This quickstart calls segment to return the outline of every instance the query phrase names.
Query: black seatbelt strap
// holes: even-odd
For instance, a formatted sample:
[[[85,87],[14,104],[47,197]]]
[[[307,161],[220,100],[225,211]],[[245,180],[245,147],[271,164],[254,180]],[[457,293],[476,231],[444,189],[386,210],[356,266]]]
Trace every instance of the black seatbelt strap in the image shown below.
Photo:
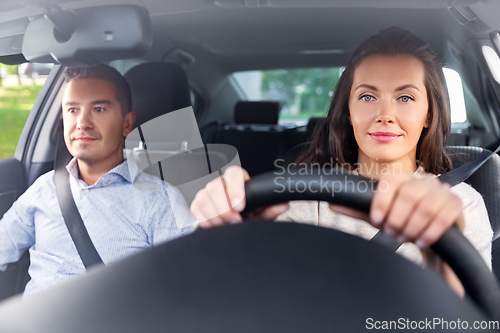
[[[76,205],[71,191],[69,175],[65,167],[68,161],[65,157],[70,156],[63,139],[60,139],[57,145],[57,149],[55,161],[55,173],[54,178],[57,197],[65,223],[78,252],[84,265],[87,270],[92,266],[103,262],[90,238]]]
[[[493,151],[487,151],[483,153],[483,155],[474,160],[448,172],[437,177],[442,183],[447,183],[453,187],[466,180],[484,164],[487,160],[500,151],[500,145]],[[370,240],[374,242],[378,243],[395,252],[401,245],[402,243],[398,242],[395,238],[384,233],[383,231],[379,230],[377,234]]]
[[[474,160],[448,172],[437,177],[442,183],[447,183],[453,187],[466,180],[484,164],[488,160],[494,155],[500,151],[500,145],[493,151],[487,151],[483,152],[483,155]]]

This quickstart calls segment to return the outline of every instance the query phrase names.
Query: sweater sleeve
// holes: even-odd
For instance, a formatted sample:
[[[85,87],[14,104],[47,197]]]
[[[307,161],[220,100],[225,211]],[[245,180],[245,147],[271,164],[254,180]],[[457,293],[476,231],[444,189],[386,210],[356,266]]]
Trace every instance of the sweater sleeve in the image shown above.
[[[469,185],[465,183],[461,183],[452,188],[452,192],[460,198],[462,202],[464,219],[464,227],[463,234],[479,253],[491,271],[491,253],[493,233],[490,224],[485,204],[481,195]],[[427,249],[422,251],[422,253],[425,265],[438,272],[442,272],[442,262],[431,250]]]
[[[474,189],[466,183],[462,183],[452,188],[453,193],[460,197],[462,201],[463,207],[464,221],[465,219],[463,234],[477,250],[491,270],[491,252],[493,233],[489,220],[485,204],[481,195]]]

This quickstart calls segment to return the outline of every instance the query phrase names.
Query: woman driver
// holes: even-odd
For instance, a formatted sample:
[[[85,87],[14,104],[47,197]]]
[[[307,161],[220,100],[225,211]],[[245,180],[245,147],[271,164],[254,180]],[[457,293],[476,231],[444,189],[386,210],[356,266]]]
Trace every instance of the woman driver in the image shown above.
[[[369,239],[381,229],[404,243],[397,252],[418,263],[423,263],[440,272],[454,290],[463,296],[463,288],[454,273],[428,249],[451,225],[456,224],[481,255],[491,269],[491,244],[492,234],[485,205],[479,193],[464,182],[454,187],[442,183],[434,176],[451,170],[451,163],[444,150],[445,141],[450,127],[449,112],[440,74],[442,68],[428,44],[407,30],[393,27],[383,30],[366,40],[355,50],[338,83],[326,119],[316,128],[311,146],[297,161],[297,167],[335,162],[355,173],[378,180],[380,185],[374,197],[369,215],[323,202],[299,201],[276,205],[254,212],[253,216],[268,219],[299,221],[337,229]],[[241,168],[229,167],[224,174],[228,198],[219,180],[212,181],[197,194],[191,206],[191,210],[201,228],[242,221],[240,214],[245,205],[244,182],[249,179],[248,173]]]

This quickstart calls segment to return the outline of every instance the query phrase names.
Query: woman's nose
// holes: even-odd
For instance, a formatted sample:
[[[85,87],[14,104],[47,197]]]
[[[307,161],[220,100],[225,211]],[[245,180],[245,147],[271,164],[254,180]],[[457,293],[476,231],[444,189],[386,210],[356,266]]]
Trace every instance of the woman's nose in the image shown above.
[[[390,100],[383,100],[379,103],[376,116],[376,122],[379,123],[394,123],[395,121],[395,113],[394,106],[391,102]]]

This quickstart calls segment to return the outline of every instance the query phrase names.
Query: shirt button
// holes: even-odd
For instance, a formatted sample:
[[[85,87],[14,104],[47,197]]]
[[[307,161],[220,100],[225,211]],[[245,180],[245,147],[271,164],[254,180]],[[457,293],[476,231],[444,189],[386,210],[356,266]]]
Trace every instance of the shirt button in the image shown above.
[[[73,258],[69,258],[67,259],[69,262],[73,262]]]
[[[57,279],[61,280],[63,278],[61,277],[63,276],[59,275],[58,274]]]
[[[84,192],[89,192],[89,189],[87,188],[83,189],[86,191]]]

